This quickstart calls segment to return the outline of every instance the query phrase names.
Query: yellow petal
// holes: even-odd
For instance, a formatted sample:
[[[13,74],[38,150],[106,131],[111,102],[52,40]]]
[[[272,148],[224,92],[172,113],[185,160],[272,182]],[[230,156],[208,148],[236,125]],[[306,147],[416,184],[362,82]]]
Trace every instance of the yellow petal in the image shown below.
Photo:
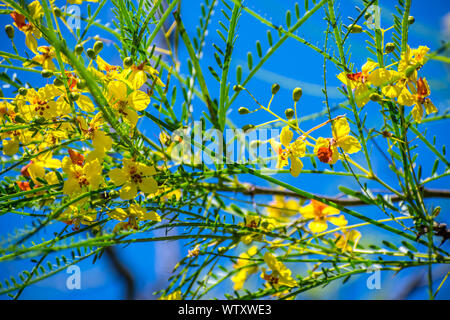
[[[114,184],[119,186],[125,183],[128,178],[128,176],[125,171],[119,168],[116,168],[109,171],[108,175],[111,179],[111,180]]]
[[[297,177],[300,173],[303,167],[303,164],[301,160],[297,157],[290,157],[291,161],[291,165],[290,172],[292,175],[292,176]]]
[[[124,209],[120,208],[116,208],[108,213],[108,216],[113,219],[120,221],[124,221],[128,216],[128,214]]]
[[[340,215],[342,216],[334,217],[329,217],[328,220],[331,223],[337,226],[344,226],[348,223],[344,216],[345,215]]]
[[[280,136],[280,140],[281,144],[287,148],[289,145],[293,137],[293,133],[290,129],[289,126],[285,126],[282,130]]]
[[[347,136],[350,132],[350,127],[346,118],[344,117],[343,117],[334,121],[333,124],[332,129],[333,127],[333,136],[335,140],[338,140],[343,137]]]
[[[120,193],[120,198],[124,200],[129,200],[133,199],[136,195],[137,193],[137,189],[136,185],[129,183],[127,183],[121,188]]]
[[[139,185],[139,189],[145,193],[148,194],[152,194],[157,192],[158,190],[158,185],[156,181],[156,180],[151,177],[145,177]]]
[[[150,97],[145,93],[141,91],[137,90],[131,94],[129,99],[131,106],[136,110],[140,111],[145,110],[150,103]]]
[[[327,225],[326,221],[320,220],[316,221],[312,221],[308,224],[308,228],[314,233],[319,233],[324,231],[327,229]]]
[[[347,136],[338,140],[338,144],[345,152],[350,154],[355,153],[361,150],[361,145],[360,143],[355,137],[351,136]]]
[[[420,123],[422,119],[423,115],[423,108],[421,104],[420,103],[416,103],[414,107],[411,112],[413,117],[416,122]]]
[[[86,112],[94,112],[95,110],[94,104],[93,103],[90,98],[84,95],[80,95],[76,103],[80,108],[81,109]]]

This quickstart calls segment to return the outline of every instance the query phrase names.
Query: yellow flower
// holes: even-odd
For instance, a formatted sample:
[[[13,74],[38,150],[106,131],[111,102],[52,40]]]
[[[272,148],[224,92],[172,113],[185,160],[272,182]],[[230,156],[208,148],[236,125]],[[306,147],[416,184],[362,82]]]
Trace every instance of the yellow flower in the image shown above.
[[[379,84],[382,78],[384,78],[384,74],[380,71],[372,75],[371,73],[379,64],[369,60],[362,66],[362,67],[360,72],[354,73],[348,73],[344,72],[340,73],[337,77],[344,85],[348,85],[351,90],[354,90],[354,95],[356,104],[361,107],[368,103],[370,94],[370,87],[367,86],[373,81]]]
[[[37,39],[41,38],[41,33],[37,27],[34,24],[25,22],[26,17],[16,12],[10,13],[14,21],[14,25],[21,31],[26,35],[25,44],[33,53],[38,54],[37,47]],[[40,3],[36,0],[31,3],[28,7],[29,15],[35,20],[40,19],[44,14]]]
[[[59,95],[60,93],[54,85],[46,85],[46,86],[38,89],[38,91],[32,88],[27,90],[27,93],[24,99],[21,97],[17,97],[16,101],[18,105],[19,113],[26,121],[31,121],[37,118],[43,118],[47,120],[50,120],[57,117],[68,114],[70,112],[70,108],[65,108],[52,99]]]
[[[23,63],[24,67],[32,67],[35,63],[42,66],[43,69],[51,70],[55,70],[56,69],[54,64],[52,60],[56,55],[53,47],[47,46],[42,46],[37,48],[37,51],[41,54],[37,54],[34,58],[30,59],[34,62],[27,62]]]
[[[257,215],[246,215],[244,223],[238,223],[238,226],[245,227],[253,229],[258,229],[264,231],[270,231],[274,228],[276,223],[274,219],[270,218],[263,218]],[[248,246],[253,240],[259,241],[263,239],[263,234],[257,233],[251,233],[241,237],[241,241]]]
[[[397,100],[398,104],[409,106],[414,105],[412,112],[413,117],[416,122],[420,123],[422,119],[423,115],[424,107],[427,114],[433,113],[438,111],[432,102],[428,97],[430,94],[430,89],[428,84],[425,78],[419,78],[416,83],[416,88],[411,86],[413,93],[411,93],[406,89],[402,91]]]
[[[85,119],[80,116],[76,118],[78,122],[81,130],[84,134],[85,138],[92,140],[93,147],[101,154],[103,154],[107,151],[111,149],[112,145],[112,140],[105,132],[101,130],[103,124],[102,113],[97,113],[92,119],[88,126]]]
[[[147,73],[149,73],[153,79],[159,86],[163,87],[166,85],[157,77],[158,71],[149,65],[144,62],[137,66],[133,65],[129,68],[125,69],[122,73],[123,78],[131,82],[133,89],[139,89],[146,83],[147,79]]]
[[[293,137],[293,133],[288,126],[287,126],[282,129],[280,136],[280,140],[281,144],[272,139],[269,141],[272,147],[278,155],[277,168],[283,168],[289,164],[288,159],[290,159],[291,163],[290,173],[295,177],[299,175],[303,167],[303,163],[299,158],[304,156],[306,151],[306,145],[305,141],[299,138],[292,143],[290,143]],[[284,149],[281,147],[285,147]]]
[[[62,169],[68,176],[67,180],[65,181],[63,189],[63,193],[69,195],[76,194],[84,191],[97,190],[102,180],[102,176],[101,174],[102,168],[97,158],[91,161],[86,161],[86,163],[80,165],[80,161],[76,161],[76,160],[69,157],[65,157],[62,162]]]
[[[328,222],[338,226],[343,226],[347,225],[347,221],[343,215],[336,217],[334,217],[340,213],[338,209],[328,206],[320,202],[315,200],[311,200],[309,204],[301,208],[300,207],[300,212],[304,218],[309,219],[314,219],[308,224],[308,228],[314,233],[319,233],[324,231],[328,228],[327,223]]]
[[[290,199],[286,201],[284,196],[275,195],[273,201],[269,203],[268,212],[269,216],[281,222],[286,222],[290,220],[288,219],[294,215],[298,214],[299,206],[299,200]]]
[[[122,221],[116,225],[113,232],[116,232],[121,230],[138,229],[138,223],[141,221],[145,221],[149,220],[158,222],[162,220],[159,215],[154,211],[149,211],[136,204],[131,204],[127,211],[121,208],[117,208],[108,213],[109,217],[116,220]],[[127,219],[128,217],[128,222],[122,222]]]
[[[361,237],[361,233],[359,231],[355,230],[348,231],[343,229],[342,233],[344,234],[335,233],[335,235],[337,239],[336,243],[336,247],[341,249],[343,252],[347,251],[351,252],[357,245]],[[348,243],[351,242],[351,244]]]
[[[74,205],[70,205],[68,209],[63,212],[57,219],[69,225],[73,225],[73,230],[79,230],[81,224],[85,225],[89,225],[93,223],[97,217],[97,212],[94,210],[87,210],[82,207]]]
[[[263,279],[267,281],[277,289],[281,286],[296,287],[298,283],[293,279],[291,275],[292,273],[282,262],[277,260],[278,259],[267,251],[264,256],[264,260],[268,267],[272,270],[271,274],[266,273],[265,269],[263,267],[263,272],[261,276]]]
[[[12,131],[7,131],[0,134],[0,138],[2,139],[3,149],[3,153],[8,156],[12,156],[18,152],[22,142],[22,146],[26,146],[30,144],[35,140],[37,140],[36,136],[33,137],[33,132],[26,130],[14,130]]]
[[[158,299],[159,300],[182,300],[181,291],[179,290],[176,291],[166,296],[163,296]]]
[[[361,145],[358,140],[354,137],[349,135],[350,131],[350,127],[346,119],[347,118],[342,117],[334,121],[332,125],[333,139],[319,137],[316,142],[314,152],[318,157],[321,162],[325,163],[332,164],[336,163],[339,158],[338,147],[342,148],[344,152],[351,154],[357,152],[361,149]]]
[[[138,189],[147,194],[152,194],[158,191],[158,184],[152,176],[156,174],[156,171],[154,167],[139,163],[129,159],[123,159],[123,168],[116,168],[111,170],[108,174],[114,184],[118,186],[122,186],[120,192],[120,197],[124,200],[128,200],[132,199],[136,196]]]
[[[241,290],[243,287],[245,282],[250,275],[256,273],[259,267],[255,266],[247,267],[253,263],[252,260],[248,260],[257,254],[258,250],[257,246],[252,246],[245,252],[241,253],[236,263],[233,267],[235,269],[241,269],[230,279],[234,284],[234,290]]]
[[[21,174],[26,177],[31,178],[36,185],[41,184],[38,182],[38,178],[47,180],[48,182],[57,183],[57,181],[53,179],[57,175],[53,176],[51,181],[48,180],[49,176],[46,176],[46,168],[50,169],[54,169],[61,168],[61,161],[52,157],[52,152],[44,152],[35,157],[25,166],[21,170]]]
[[[110,64],[105,61],[98,55],[97,54],[96,61],[97,64],[99,72],[94,68],[89,68],[89,72],[90,71],[95,74],[98,78],[104,81],[109,82],[113,80],[119,80],[124,79],[119,71],[120,66],[115,66]]]
[[[150,102],[150,97],[142,91],[136,90],[132,90],[129,94],[127,86],[124,81],[113,81],[108,84],[108,95],[110,104],[118,113],[131,127],[135,127],[138,121],[139,117],[136,111],[140,111],[145,110]]]

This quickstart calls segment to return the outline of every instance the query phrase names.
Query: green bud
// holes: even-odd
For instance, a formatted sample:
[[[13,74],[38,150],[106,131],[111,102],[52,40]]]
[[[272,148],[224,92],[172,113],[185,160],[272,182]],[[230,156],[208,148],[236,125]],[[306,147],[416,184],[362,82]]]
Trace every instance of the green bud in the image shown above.
[[[408,18],[408,22],[410,25],[414,24],[415,20],[414,16],[409,16]]]
[[[244,89],[244,87],[240,85],[235,85],[234,84],[233,89],[235,92],[239,92]]]
[[[16,123],[26,123],[25,119],[24,119],[19,115],[15,115],[14,120]]]
[[[297,122],[296,119],[292,119],[287,122],[292,126],[295,127],[297,126]]]
[[[50,70],[44,69],[43,71],[42,69],[41,76],[45,78],[49,78],[49,77],[53,76],[53,72]]]
[[[363,29],[361,26],[357,25],[352,25],[354,26],[349,26],[350,30],[350,33],[360,33],[364,30]]]
[[[377,93],[371,93],[369,97],[371,101],[377,102],[382,100],[382,96]]]
[[[302,96],[302,89],[298,87],[294,89],[293,92],[292,96],[294,101],[297,102],[299,101]]]
[[[442,207],[438,206],[433,210],[432,215],[433,217],[437,217],[439,214],[441,210],[441,208]]]
[[[72,101],[76,101],[78,100],[80,96],[79,93],[73,92],[72,91],[69,95],[69,97]]]
[[[280,87],[280,85],[275,83],[275,84],[272,85],[271,90],[272,94],[274,95],[279,91]]]
[[[87,87],[85,86],[87,85],[85,80],[83,79],[81,79],[77,81],[77,88],[81,90],[82,90]]]
[[[11,25],[9,24],[5,26],[5,31],[7,35],[10,39],[13,39],[14,37],[14,27]]]
[[[82,45],[80,44],[79,44],[75,46],[75,52],[77,55],[81,55],[84,49]]]
[[[265,229],[268,228],[269,224],[268,221],[264,221],[261,223],[261,227]]]
[[[62,86],[64,84],[62,80],[59,78],[55,78],[53,84],[56,86]]]
[[[53,11],[54,11],[55,16],[59,18],[60,16],[61,18],[62,13],[60,9],[56,7],[55,7]]]
[[[416,67],[415,66],[411,66],[407,68],[405,74],[408,78],[411,77],[416,70]]]
[[[227,248],[225,247],[219,247],[218,249],[218,253],[221,254],[227,251]]]
[[[289,108],[285,110],[285,115],[288,120],[292,119],[294,117],[295,113],[293,109],[291,108]]]
[[[94,52],[97,54],[103,49],[103,42],[101,41],[96,41],[93,47]]]
[[[369,20],[370,19],[372,15],[371,12],[367,12],[364,14],[364,18],[365,20]]]
[[[20,95],[25,96],[27,93],[27,89],[22,87],[22,89],[21,87],[18,91]]]
[[[133,65],[133,61],[131,57],[126,57],[123,61],[123,65],[125,69],[131,67]]]
[[[91,59],[95,59],[96,58],[96,54],[94,50],[95,49],[90,48],[89,49],[88,48],[86,52],[87,56]]]
[[[386,53],[390,53],[394,51],[395,49],[395,44],[391,42],[387,43],[385,47],[385,51]]]
[[[238,113],[242,115],[248,114],[249,113],[249,109],[245,107],[241,107],[238,109]]]
[[[246,124],[248,125],[245,125],[241,128],[245,131],[247,131],[252,130],[255,126],[251,124]]]

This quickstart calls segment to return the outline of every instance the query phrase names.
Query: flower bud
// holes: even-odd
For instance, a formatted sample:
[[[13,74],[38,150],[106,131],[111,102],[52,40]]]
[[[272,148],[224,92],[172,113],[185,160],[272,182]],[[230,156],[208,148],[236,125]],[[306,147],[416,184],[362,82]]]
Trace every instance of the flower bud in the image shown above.
[[[248,125],[245,125],[242,127],[243,131],[247,131],[253,129],[255,126],[251,124],[246,124]]]
[[[43,71],[42,69],[41,76],[45,78],[51,78],[49,77],[53,76],[53,72],[50,70],[44,69]]]
[[[349,25],[350,33],[360,33],[364,30],[363,29],[361,26],[354,24],[356,25],[350,26]]]
[[[369,97],[371,101],[377,102],[382,100],[382,96],[377,93],[371,93]]]
[[[96,55],[97,54],[103,49],[103,42],[101,41],[96,41],[93,47],[93,49]]]
[[[280,85],[275,83],[275,84],[272,85],[271,90],[272,94],[274,95],[279,91],[280,87]]]
[[[88,48],[86,52],[87,56],[91,59],[95,59],[96,58],[96,54],[94,50],[95,49],[90,48],[89,49]]]
[[[408,22],[410,25],[414,24],[415,20],[414,16],[409,16],[408,18]]]
[[[394,51],[395,49],[395,44],[391,42],[387,43],[385,47],[385,51],[386,53],[390,53]]]
[[[225,253],[227,250],[227,248],[225,247],[219,247],[218,249],[218,253],[221,254]]]
[[[125,69],[131,67],[133,65],[133,61],[131,57],[126,57],[123,61],[123,65]]]
[[[292,96],[294,101],[297,102],[299,101],[302,96],[302,89],[298,87],[294,89],[293,92]]]
[[[69,94],[69,98],[73,101],[77,101],[78,100],[80,95],[78,95],[80,94],[76,92],[72,92]]]
[[[405,73],[406,77],[409,77],[407,78],[411,77],[416,70],[416,67],[415,66],[411,66],[407,68]]]
[[[5,31],[7,35],[10,39],[13,39],[14,37],[14,27],[11,25],[9,24],[5,26]]]
[[[21,87],[18,91],[20,95],[25,96],[27,93],[27,89],[22,87],[22,89]]]
[[[56,86],[62,86],[64,84],[62,80],[59,78],[55,78],[53,84]]]
[[[235,92],[239,92],[244,89],[244,87],[240,85],[235,85],[234,84],[233,89]]]
[[[84,90],[82,89],[86,88],[86,81],[83,79],[79,79],[77,82],[77,88],[81,90]]]
[[[288,120],[292,119],[294,117],[295,113],[293,109],[291,108],[289,108],[285,110],[285,115]]]
[[[57,18],[61,17],[62,13],[60,9],[56,7],[53,9],[53,10],[56,17],[59,17]]]
[[[80,55],[81,55],[84,49],[82,45],[80,44],[79,44],[75,46],[75,54]]]
[[[24,119],[19,115],[15,115],[14,120],[14,122],[19,123],[26,123],[25,119]]]
[[[248,108],[244,107],[240,107],[238,110],[238,112],[240,115],[244,115],[249,113],[250,112]]]
[[[372,14],[371,12],[366,11],[365,15],[364,13],[364,18],[365,20],[369,20],[371,18]]]

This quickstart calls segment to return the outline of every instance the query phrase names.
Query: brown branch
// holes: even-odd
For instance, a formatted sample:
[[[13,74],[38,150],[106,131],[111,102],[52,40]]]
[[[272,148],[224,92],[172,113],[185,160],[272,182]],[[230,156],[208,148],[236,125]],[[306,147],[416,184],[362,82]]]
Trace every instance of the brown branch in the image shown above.
[[[213,187],[215,191],[234,192],[238,192],[243,194],[252,196],[257,195],[277,195],[302,199],[306,199],[306,198],[292,191],[288,190],[277,189],[264,187],[260,187],[252,185],[249,185],[249,187],[239,187],[220,185],[206,185],[207,187],[209,186]],[[315,195],[321,198],[326,200],[331,201],[339,205],[346,206],[351,206],[370,205],[370,203],[365,202],[359,199],[344,199],[336,197],[332,197],[320,195]],[[423,198],[450,198],[450,190],[432,189],[423,189]],[[404,199],[398,196],[394,195],[390,198],[392,202],[398,202],[404,200]]]
[[[105,251],[110,261],[112,266],[118,274],[123,280],[126,288],[125,299],[127,300],[131,300],[135,299],[136,295],[136,289],[135,280],[133,275],[126,265],[122,262],[118,256],[116,249],[113,247],[105,247]]]

